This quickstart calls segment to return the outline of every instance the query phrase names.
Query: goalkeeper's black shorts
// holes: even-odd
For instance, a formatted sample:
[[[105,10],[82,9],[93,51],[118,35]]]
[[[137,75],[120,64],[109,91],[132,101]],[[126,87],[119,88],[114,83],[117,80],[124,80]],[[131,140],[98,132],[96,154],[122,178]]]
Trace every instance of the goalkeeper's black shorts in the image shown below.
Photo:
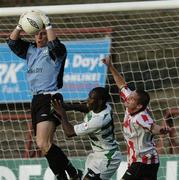
[[[33,96],[31,109],[32,123],[35,134],[36,134],[36,127],[37,123],[44,121],[53,121],[57,127],[60,123],[60,121],[56,115],[54,110],[52,106],[51,105],[51,98],[52,98],[51,94],[38,94]]]
[[[136,163],[132,163],[131,166],[129,166],[122,179],[127,180],[146,180],[144,179],[151,180],[157,180],[157,174],[159,166],[159,163],[155,164],[146,164],[139,162],[134,162]]]

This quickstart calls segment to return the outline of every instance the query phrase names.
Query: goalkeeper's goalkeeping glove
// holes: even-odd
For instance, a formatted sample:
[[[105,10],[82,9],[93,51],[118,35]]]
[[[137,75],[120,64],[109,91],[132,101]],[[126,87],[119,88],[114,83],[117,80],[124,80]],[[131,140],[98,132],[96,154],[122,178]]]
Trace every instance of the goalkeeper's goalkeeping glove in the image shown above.
[[[16,28],[16,29],[20,31],[23,30],[22,27],[22,20],[23,16],[28,12],[25,12],[21,14],[17,25]]]
[[[43,12],[39,10],[40,11],[37,11],[39,14],[41,18],[46,30],[53,28],[52,27],[52,25],[51,25],[49,17]]]

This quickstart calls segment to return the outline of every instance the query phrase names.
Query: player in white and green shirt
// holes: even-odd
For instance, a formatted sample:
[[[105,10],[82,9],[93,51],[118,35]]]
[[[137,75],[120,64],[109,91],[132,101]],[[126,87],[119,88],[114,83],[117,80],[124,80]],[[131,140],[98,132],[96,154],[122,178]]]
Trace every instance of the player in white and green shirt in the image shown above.
[[[109,95],[105,88],[101,87],[98,87],[91,90],[88,97],[87,104],[81,105],[83,104],[77,105],[73,104],[65,108],[69,110],[78,110],[87,113],[85,117],[83,122],[74,126],[70,124],[67,118],[65,111],[62,106],[57,99],[53,101],[54,108],[61,118],[62,127],[63,127],[65,134],[69,137],[75,136],[84,135],[88,134],[89,136],[93,152],[88,155],[85,167],[84,176],[83,174],[84,179],[109,180],[117,170],[119,165],[121,161],[121,156],[118,145],[115,138],[114,133],[114,129],[111,106],[107,103],[109,99]]]

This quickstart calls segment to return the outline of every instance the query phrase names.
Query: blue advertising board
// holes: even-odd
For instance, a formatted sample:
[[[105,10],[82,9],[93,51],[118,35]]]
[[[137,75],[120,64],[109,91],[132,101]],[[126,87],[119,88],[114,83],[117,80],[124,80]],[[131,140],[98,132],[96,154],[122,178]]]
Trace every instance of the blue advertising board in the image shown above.
[[[83,100],[87,98],[88,94],[91,89],[97,86],[105,86],[106,76],[106,66],[101,63],[101,59],[108,55],[109,55],[111,42],[110,38],[105,38],[103,39],[95,39],[87,40],[69,41],[63,42],[67,48],[68,54],[65,66],[64,79],[64,85],[60,92],[63,94],[65,100]],[[0,44],[0,103],[30,102],[32,96],[27,83],[26,78],[26,63],[24,59],[19,58],[15,55],[12,52],[6,44]]]

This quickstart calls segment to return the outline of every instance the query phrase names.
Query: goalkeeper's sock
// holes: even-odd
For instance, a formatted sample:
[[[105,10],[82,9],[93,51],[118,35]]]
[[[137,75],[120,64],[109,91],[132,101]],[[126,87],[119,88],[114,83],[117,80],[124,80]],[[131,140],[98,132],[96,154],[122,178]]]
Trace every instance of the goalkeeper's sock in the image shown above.
[[[69,176],[73,178],[74,177],[78,177],[78,170],[77,172],[76,168],[73,168],[75,167],[71,164],[70,160],[67,166],[66,165],[66,170],[69,175]]]
[[[53,144],[52,144],[49,150],[45,156],[49,164],[49,166],[54,174],[58,176],[60,175],[58,174],[64,174],[65,172],[65,170],[64,165],[68,163],[68,159],[67,158],[64,154],[60,148]]]
[[[57,146],[53,144],[52,145],[49,150],[47,154],[46,153],[46,157],[48,161],[50,167],[52,171],[55,175],[64,174],[65,170],[67,171],[70,177],[76,177],[77,175],[77,170],[76,170],[68,159],[67,157],[61,149]]]

